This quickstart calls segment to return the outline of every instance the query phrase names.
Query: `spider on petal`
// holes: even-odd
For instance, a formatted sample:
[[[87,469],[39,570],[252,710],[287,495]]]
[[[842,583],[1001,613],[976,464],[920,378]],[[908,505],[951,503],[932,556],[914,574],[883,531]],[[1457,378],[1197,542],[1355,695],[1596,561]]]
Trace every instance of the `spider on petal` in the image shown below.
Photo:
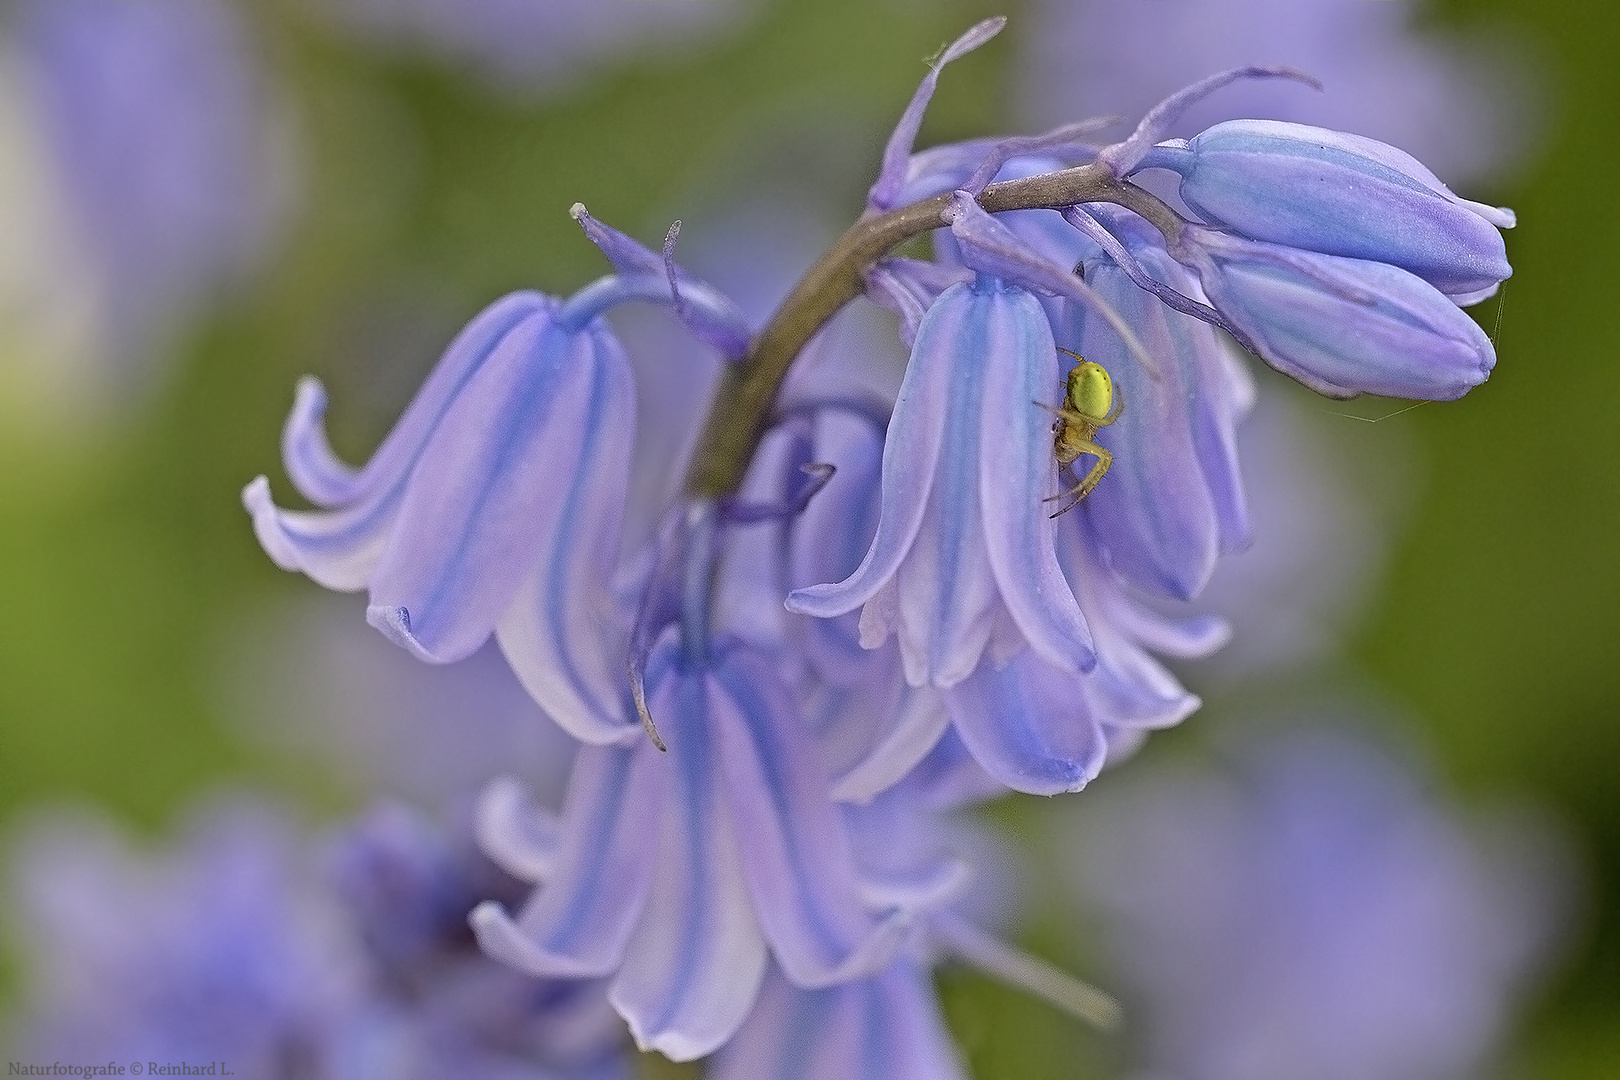
[[[1042,405],[1057,416],[1054,426],[1054,452],[1060,466],[1068,466],[1085,454],[1093,455],[1097,460],[1081,481],[1072,489],[1049,497],[1042,501],[1053,501],[1071,495],[1072,500],[1049,516],[1056,518],[1077,506],[1101,481],[1112,463],[1112,454],[1094,441],[1099,428],[1113,423],[1123,412],[1123,395],[1114,391],[1111,378],[1103,366],[1059,346],[1059,350],[1078,361],[1067,377],[1063,405],[1056,408]]]

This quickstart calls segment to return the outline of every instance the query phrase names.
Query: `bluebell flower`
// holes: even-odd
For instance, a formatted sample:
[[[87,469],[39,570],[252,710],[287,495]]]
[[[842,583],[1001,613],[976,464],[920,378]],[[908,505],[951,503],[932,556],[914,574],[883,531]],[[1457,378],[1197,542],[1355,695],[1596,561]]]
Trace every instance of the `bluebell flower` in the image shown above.
[[[341,909],[319,889],[287,823],[265,807],[217,802],[195,817],[190,835],[171,851],[142,853],[108,823],[85,812],[41,817],[28,829],[8,871],[20,902],[11,923],[30,974],[12,1046],[26,1060],[232,1061],[241,1076],[335,1075],[335,1045],[365,1000],[366,970],[363,953],[347,934]]]
[[[615,567],[636,412],[628,360],[603,320],[574,325],[557,301],[533,293],[516,293],[490,306],[457,337],[424,387],[363,470],[350,470],[332,457],[318,423],[325,403],[318,384],[305,380],[287,427],[283,450],[287,471],[302,494],[327,509],[310,513],[275,508],[262,476],[243,492],[261,542],[277,564],[339,590],[370,589],[369,621],[421,659],[444,663],[467,657],[500,628],[504,647],[524,658],[516,670],[538,702],[565,728],[588,741],[618,737],[619,700],[599,688],[614,686],[622,633],[608,588]]]
[[[1366,1080],[1386,1077],[1475,1075],[1502,1031],[1551,938],[1566,872],[1559,843],[1542,829],[1487,830],[1436,799],[1401,758],[1351,732],[1320,728],[1241,742],[1223,768],[1165,767],[1122,778],[1119,790],[1095,797],[1060,841],[1077,889],[1103,917],[1097,935],[1137,1002],[1151,1073],[1201,1080]]]
[[[884,447],[882,512],[870,550],[859,568],[842,582],[798,589],[789,596],[789,610],[826,618],[862,607],[862,644],[872,648],[896,632],[910,684],[950,687],[970,675],[987,649],[1002,664],[1028,643],[1054,666],[1072,672],[1094,664],[1089,631],[1056,562],[1053,524],[1039,507],[1056,488],[1056,464],[1050,450],[1050,419],[1035,404],[1050,398],[1058,381],[1057,355],[1046,316],[1033,294],[983,275],[976,282],[948,288],[930,308],[920,327]]]
[[[1237,431],[1254,393],[1248,375],[1211,324],[1175,310],[1141,288],[1100,248],[1090,243],[1077,261],[1091,286],[1127,319],[1144,346],[1163,362],[1153,373],[1141,366],[1109,323],[1066,301],[1057,327],[1064,346],[1105,367],[1125,405],[1117,421],[1097,433],[1096,441],[1115,456],[1107,478],[1078,508],[1085,519],[1106,552],[1109,566],[1136,587],[1183,601],[1198,596],[1214,571],[1218,556],[1245,548],[1252,536],[1237,455]],[[1120,230],[1131,254],[1150,275],[1197,301],[1204,298],[1195,278],[1169,256],[1142,222],[1125,220]]]
[[[1246,238],[1323,253],[1390,264],[1413,273],[1463,304],[1490,296],[1511,273],[1501,232],[1516,222],[1511,211],[1457,198],[1424,164],[1392,146],[1352,134],[1278,121],[1240,120],[1218,124],[1185,141],[1157,145],[1138,168],[1166,168],[1178,173],[1180,198],[1208,224]]]
[[[1247,240],[1189,224],[1172,254],[1195,270],[1212,307],[1267,363],[1326,397],[1345,398],[1364,392],[1403,398],[1452,401],[1486,380],[1496,361],[1494,345],[1478,324],[1449,298],[1414,274],[1386,263],[1330,255]]]
[[[483,904],[473,914],[473,925],[487,953],[534,975],[550,977],[613,976],[609,994],[640,1045],[681,1061],[708,1054],[729,1039],[752,1007],[770,955],[800,987],[827,986],[883,969],[898,946],[908,913],[891,903],[870,904],[812,739],[787,689],[765,658],[743,643],[713,643],[706,658],[694,662],[677,643],[655,648],[646,675],[647,701],[669,748],[663,754],[647,739],[629,747],[583,747],[577,760],[560,820],[534,810],[505,784],[486,793],[481,834],[485,850],[504,867],[540,886],[514,916],[498,904]]]

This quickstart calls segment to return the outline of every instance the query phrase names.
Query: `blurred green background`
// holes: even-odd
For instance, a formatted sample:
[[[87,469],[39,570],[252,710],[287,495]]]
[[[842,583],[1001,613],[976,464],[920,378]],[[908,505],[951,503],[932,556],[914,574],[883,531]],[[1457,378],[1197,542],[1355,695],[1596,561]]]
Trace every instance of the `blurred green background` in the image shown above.
[[[316,587],[274,569],[255,544],[238,492],[258,472],[277,473],[277,438],[298,374],[322,374],[333,395],[333,441],[350,460],[361,459],[387,426],[449,333],[493,296],[521,286],[564,292],[600,272],[600,260],[565,211],[581,199],[600,217],[650,239],[675,215],[700,230],[707,187],[782,115],[836,115],[841,154],[856,164],[838,195],[854,214],[889,126],[923,69],[918,61],[975,19],[1002,11],[1018,19],[1018,3],[772,0],[743,28],[679,57],[611,69],[561,99],[532,105],[491,95],[436,67],[344,45],[276,4],[250,8],[296,124],[307,178],[299,210],[270,272],[186,336],[183,355],[151,403],[111,426],[57,440],[11,425],[0,437],[0,817],[42,800],[88,798],[153,831],[198,791],[227,778],[272,784],[337,812],[347,796],[289,761],[245,747],[219,712],[218,660],[233,627],[269,602]],[[1447,782],[1467,795],[1532,798],[1568,821],[1587,860],[1593,896],[1567,966],[1526,1019],[1512,1063],[1519,1075],[1559,1080],[1620,1076],[1620,667],[1614,655],[1620,479],[1615,460],[1620,376],[1608,323],[1620,291],[1620,216],[1613,209],[1620,11],[1576,0],[1448,0],[1429,11],[1437,24],[1506,26],[1544,76],[1541,147],[1508,184],[1466,195],[1515,207],[1522,225],[1508,238],[1515,271],[1500,312],[1499,366],[1488,384],[1459,403],[1416,410],[1356,433],[1356,440],[1399,439],[1424,477],[1339,676],[1372,686],[1415,716]],[[945,985],[952,1019],[980,1077],[1043,1076],[1112,1075],[1103,1038],[976,978],[952,976]],[[923,144],[1000,130],[1011,105],[1013,48],[1005,40],[950,70],[923,133]],[[355,315],[404,298],[418,322],[386,371],[342,362],[360,335],[386,335],[394,324]],[[367,355],[387,355],[387,337],[368,341]]]

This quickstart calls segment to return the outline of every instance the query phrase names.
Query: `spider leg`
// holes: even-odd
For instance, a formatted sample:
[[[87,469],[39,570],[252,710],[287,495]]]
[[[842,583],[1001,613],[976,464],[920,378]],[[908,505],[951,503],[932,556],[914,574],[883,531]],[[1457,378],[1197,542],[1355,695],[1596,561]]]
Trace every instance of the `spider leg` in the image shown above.
[[[1116,386],[1113,390],[1114,400],[1113,405],[1106,417],[1093,422],[1099,427],[1111,424],[1122,414],[1124,404],[1123,399],[1124,395]]]
[[[1047,498],[1041,501],[1053,501],[1066,496],[1073,496],[1071,501],[1050,516],[1054,518],[1070,510],[1094,490],[1111,466],[1112,456],[1108,450],[1088,440],[1079,445],[1081,453],[1093,455],[1097,460],[1081,481],[1073,489]]]

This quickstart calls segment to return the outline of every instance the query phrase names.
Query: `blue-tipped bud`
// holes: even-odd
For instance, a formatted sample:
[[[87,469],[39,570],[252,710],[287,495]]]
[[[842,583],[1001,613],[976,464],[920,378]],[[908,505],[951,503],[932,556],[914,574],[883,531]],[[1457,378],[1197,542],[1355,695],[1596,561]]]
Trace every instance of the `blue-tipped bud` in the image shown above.
[[[1248,238],[1327,254],[1387,263],[1411,272],[1460,303],[1479,299],[1511,274],[1500,229],[1513,226],[1512,211],[1459,199],[1420,162],[1396,148],[1368,138],[1305,125],[1263,120],[1237,120],[1218,124],[1186,142],[1162,144],[1149,154],[1142,167],[1163,167],[1181,174],[1180,194],[1186,205],[1211,225]]]
[[[1342,398],[1364,392],[1412,399],[1455,400],[1486,379],[1496,360],[1492,343],[1470,316],[1424,280],[1396,266],[1248,241],[1191,225],[1174,254],[1197,271],[1210,303],[1269,364],[1324,395]]]

